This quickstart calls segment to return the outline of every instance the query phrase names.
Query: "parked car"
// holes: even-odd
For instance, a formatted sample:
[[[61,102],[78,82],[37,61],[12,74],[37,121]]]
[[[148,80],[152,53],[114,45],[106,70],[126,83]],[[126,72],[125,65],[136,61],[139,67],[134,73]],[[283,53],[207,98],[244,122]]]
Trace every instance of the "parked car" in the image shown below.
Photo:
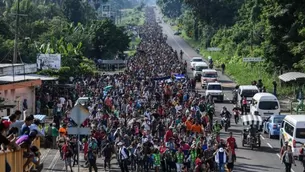
[[[176,35],[181,35],[181,32],[177,31],[173,34]]]
[[[276,136],[279,136],[280,132],[281,124],[286,115],[271,115],[270,117],[266,119],[263,125],[263,129],[264,133],[268,134],[269,138],[272,138]]]

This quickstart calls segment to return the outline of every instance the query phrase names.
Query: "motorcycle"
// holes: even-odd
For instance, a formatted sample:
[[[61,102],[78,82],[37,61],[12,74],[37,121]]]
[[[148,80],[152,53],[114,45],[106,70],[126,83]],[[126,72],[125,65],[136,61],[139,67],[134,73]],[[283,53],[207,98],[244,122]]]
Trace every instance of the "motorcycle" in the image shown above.
[[[228,132],[228,128],[230,127],[230,119],[225,117],[223,118],[222,119],[222,124],[224,125],[222,125],[226,132],[227,130]]]
[[[213,63],[210,63],[209,66],[210,69],[213,69]]]
[[[239,119],[240,111],[238,110],[233,110],[234,120],[235,118],[235,124],[238,124],[239,123]]]

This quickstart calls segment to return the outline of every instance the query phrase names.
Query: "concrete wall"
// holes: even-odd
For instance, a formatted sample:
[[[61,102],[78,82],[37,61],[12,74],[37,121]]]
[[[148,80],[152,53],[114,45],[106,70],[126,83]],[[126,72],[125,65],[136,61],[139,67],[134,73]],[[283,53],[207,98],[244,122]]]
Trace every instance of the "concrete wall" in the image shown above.
[[[37,65],[35,64],[15,64],[14,67],[14,71],[15,75],[25,74],[29,74],[37,72]],[[0,76],[11,75],[13,74],[13,66],[9,65],[4,66],[6,67],[0,67]]]
[[[12,114],[15,110],[23,110],[23,100],[26,99],[27,99],[28,109],[26,112],[27,115],[34,114],[35,112],[35,87],[23,87],[25,88],[21,88],[9,90],[1,90],[0,92],[0,96],[11,102],[15,103],[17,107],[10,109],[10,113]],[[3,109],[5,110],[0,110],[0,116],[6,116],[7,114],[7,110]]]

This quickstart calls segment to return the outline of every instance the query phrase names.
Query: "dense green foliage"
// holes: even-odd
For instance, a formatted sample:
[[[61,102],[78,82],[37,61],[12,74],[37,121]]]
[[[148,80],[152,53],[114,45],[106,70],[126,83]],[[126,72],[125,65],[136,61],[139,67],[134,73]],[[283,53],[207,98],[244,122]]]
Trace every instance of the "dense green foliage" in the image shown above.
[[[19,27],[18,62],[35,63],[37,54],[42,53],[60,53],[62,56],[62,70],[53,72],[65,73],[72,75],[88,74],[94,72],[95,68],[93,59],[108,59],[113,58],[118,54],[122,53],[129,47],[130,39],[128,35],[124,33],[124,29],[115,25],[111,20],[104,19],[98,21],[98,8],[108,0],[93,0],[89,5],[88,1],[70,0],[58,0],[54,1],[44,0],[20,0],[20,18]],[[2,0],[0,4],[0,63],[11,62],[13,52],[16,17],[17,7],[17,0]],[[123,0],[111,0],[111,2],[119,3]]]
[[[305,4],[303,1],[269,0],[184,0],[182,6],[182,14],[174,20],[179,28],[184,30],[184,36],[200,42],[201,51],[206,53],[205,49],[208,47],[220,47],[223,51],[217,54],[217,64],[223,63],[232,64],[236,68],[236,63],[242,68],[251,68],[258,64],[247,65],[241,61],[243,57],[261,57],[265,59],[263,65],[264,71],[269,73],[269,78],[272,78],[273,74],[282,71],[290,71],[292,70],[305,71],[305,38],[305,10],[304,12]],[[177,2],[177,0],[159,0],[158,4],[162,11],[168,11],[163,15],[170,17],[167,13],[177,14],[169,10],[162,4],[167,3],[176,3],[176,6],[181,6],[181,2]],[[253,80],[259,78],[250,78]],[[229,73],[237,73],[233,71]]]
[[[182,0],[157,0],[157,3],[161,8],[162,13],[166,16],[170,18],[175,18],[180,16],[182,11],[181,12],[182,4]]]

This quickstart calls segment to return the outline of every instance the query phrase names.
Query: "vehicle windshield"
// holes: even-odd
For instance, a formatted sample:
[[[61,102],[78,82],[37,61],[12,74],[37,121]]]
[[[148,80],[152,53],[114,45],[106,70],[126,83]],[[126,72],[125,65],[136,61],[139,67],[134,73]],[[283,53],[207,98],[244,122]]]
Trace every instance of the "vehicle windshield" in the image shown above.
[[[297,128],[296,131],[295,135],[296,133],[296,138],[303,139],[305,139],[305,128]]]
[[[207,69],[209,67],[207,66],[196,66],[195,69],[197,71],[202,71],[203,69]]]
[[[202,76],[209,78],[217,78],[217,74],[215,73],[206,73]]]
[[[258,90],[242,90],[241,95],[243,97],[253,97],[257,92],[258,94]]]
[[[279,108],[277,107],[279,107],[277,102],[275,101],[261,101],[263,102],[259,102],[259,107],[258,105],[259,109],[266,110],[275,110]]]
[[[202,62],[204,60],[202,59],[192,59],[192,62]]]
[[[285,116],[281,117],[277,117],[273,119],[273,123],[279,124],[282,123],[283,120]]]
[[[77,104],[81,104],[82,105],[87,103],[88,101],[88,99],[78,99],[77,102]]]
[[[208,90],[222,90],[222,89],[221,85],[208,85]]]

